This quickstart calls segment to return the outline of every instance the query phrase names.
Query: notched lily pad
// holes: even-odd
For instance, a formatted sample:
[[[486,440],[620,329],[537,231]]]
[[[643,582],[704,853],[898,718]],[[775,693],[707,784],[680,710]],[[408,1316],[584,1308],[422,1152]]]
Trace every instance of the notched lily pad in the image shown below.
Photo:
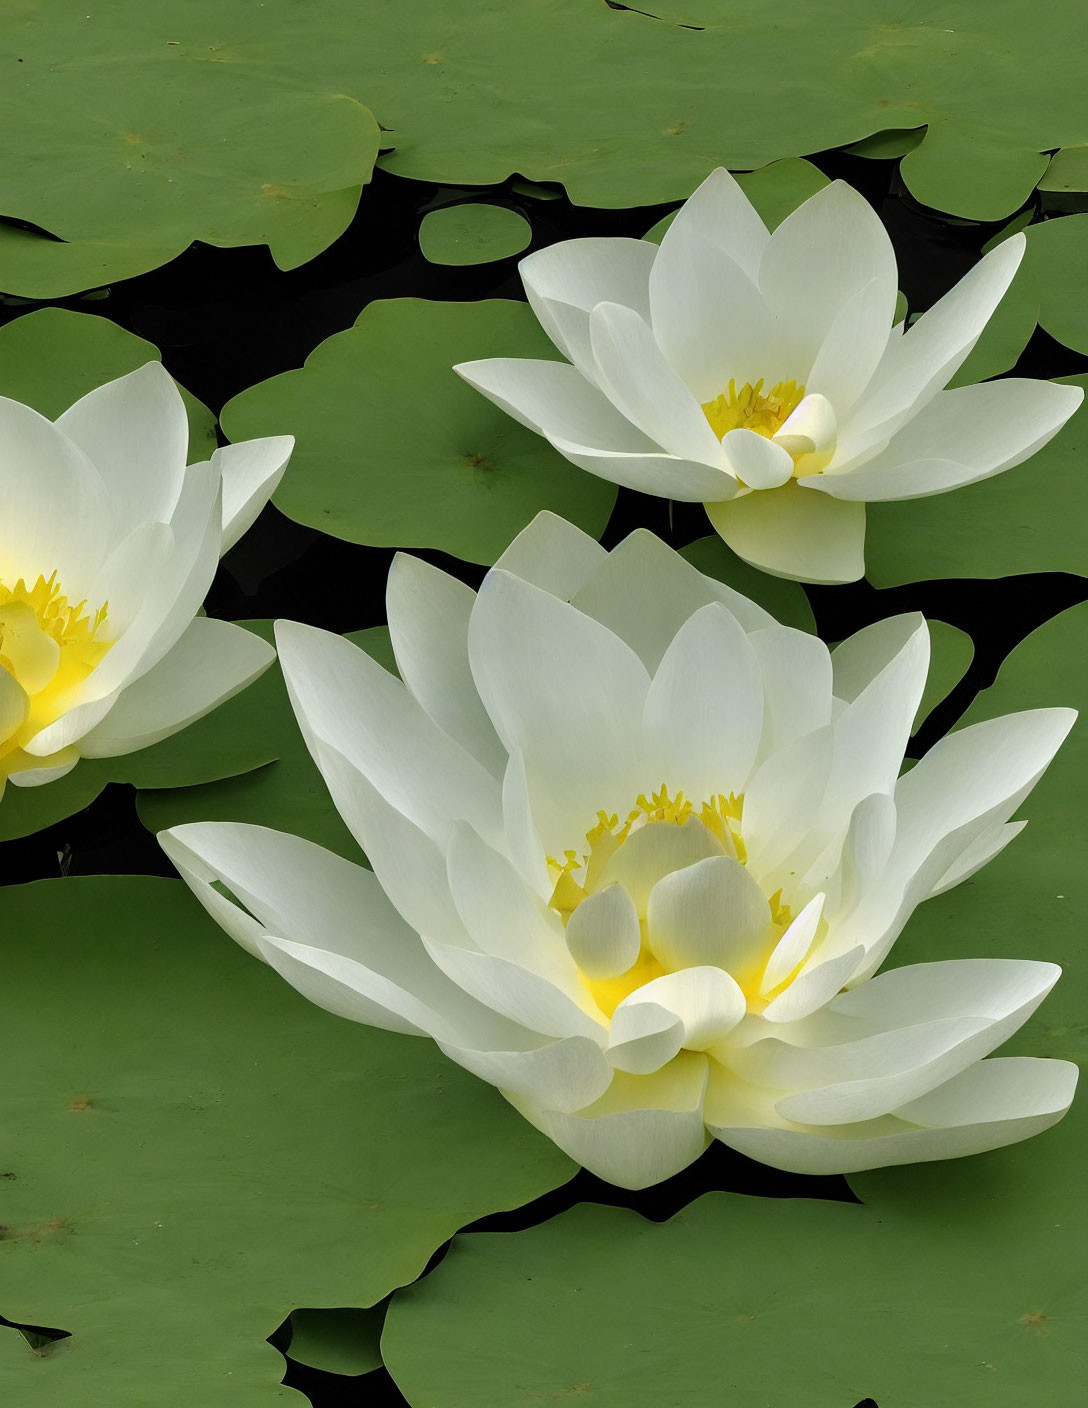
[[[371,1308],[297,1309],[290,1316],[291,1338],[287,1353],[296,1362],[331,1373],[350,1376],[358,1376],[380,1368],[382,1364],[380,1341],[385,1312],[385,1303]]]
[[[603,530],[615,499],[615,487],[572,466],[541,437],[521,426],[462,381],[451,370],[454,363],[492,356],[555,358],[557,354],[526,305],[497,299],[471,303],[442,303],[406,298],[370,303],[352,327],[321,344],[300,370],[288,372],[246,390],[225,406],[221,422],[232,440],[289,432],[297,438],[291,469],[274,500],[291,519],[351,541],[379,546],[432,547],[473,562],[491,564],[520,530],[542,509],[552,509],[596,537]]]

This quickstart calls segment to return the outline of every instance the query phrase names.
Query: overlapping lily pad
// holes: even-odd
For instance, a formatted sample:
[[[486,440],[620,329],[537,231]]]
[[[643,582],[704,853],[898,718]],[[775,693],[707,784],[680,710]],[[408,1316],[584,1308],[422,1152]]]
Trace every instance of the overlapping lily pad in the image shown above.
[[[178,881],[98,877],[38,883],[0,893],[3,929],[9,939],[3,988],[3,1138],[3,1311],[10,1321],[67,1329],[71,1337],[35,1353],[16,1331],[0,1330],[0,1373],[10,1402],[52,1408],[98,1403],[120,1408],[246,1408],[305,1400],[280,1386],[284,1360],[265,1340],[294,1306],[367,1306],[419,1273],[432,1252],[460,1226],[485,1213],[518,1204],[566,1181],[573,1166],[489,1088],[450,1064],[430,1042],[363,1028],[317,1010],[223,935]]]
[[[1061,1125],[1030,1142],[974,1158],[856,1175],[850,1178],[864,1205],[709,1194],[664,1225],[649,1224],[630,1212],[583,1205],[546,1225],[513,1235],[464,1235],[431,1277],[395,1295],[383,1337],[384,1359],[410,1402],[420,1408],[506,1408],[513,1384],[526,1401],[587,1398],[602,1408],[701,1408],[709,1402],[824,1408],[870,1397],[884,1408],[975,1403],[1014,1408],[1033,1402],[1075,1408],[1082,1395],[1084,1360],[1082,1269],[1088,1238],[1088,1218],[1081,1195],[1088,1113],[1080,1102]],[[1008,1048],[1018,1053],[1075,1058],[1088,1054],[1084,1013],[1088,984],[1083,938],[1088,906],[1082,886],[1082,812],[1088,768],[1088,733],[1081,726],[1024,807],[1030,825],[1012,847],[972,880],[918,910],[893,953],[893,962],[994,955],[1056,959],[1067,967],[1056,989]],[[967,721],[1029,706],[1088,703],[1088,675],[1082,650],[1088,607],[1078,607],[1044,626],[1013,652],[995,686],[973,705]]]
[[[527,305],[503,300],[445,304],[407,298],[370,303],[351,328],[328,339],[308,358],[304,368],[269,379],[233,398],[222,411],[222,425],[232,440],[289,432],[297,438],[291,467],[274,500],[293,519],[345,539],[370,545],[438,548],[466,560],[491,564],[538,511],[551,508],[596,537],[603,530],[615,499],[615,487],[574,467],[537,435],[517,423],[460,380],[450,368],[457,362],[491,356],[558,357]]]
[[[465,203],[432,210],[424,217],[419,230],[420,247],[426,259],[434,264],[456,266],[480,264],[516,255],[527,247],[532,237],[531,225],[517,211],[491,203]]]
[[[497,184],[515,172],[535,182],[561,182],[576,203],[627,207],[682,198],[718,163],[742,171],[893,130],[927,130],[903,161],[903,177],[922,203],[974,220],[999,220],[1021,206],[1046,170],[1050,151],[1084,144],[1081,54],[1070,38],[1080,13],[1075,0],[1027,9],[1016,0],[996,0],[982,12],[972,0],[952,0],[937,16],[854,0],[831,13],[800,0],[780,0],[773,17],[720,0],[647,3],[660,18],[585,0],[517,0],[479,10],[470,26],[442,0],[361,8],[350,0],[326,0],[302,8],[290,0],[224,8],[217,0],[175,0],[149,8],[138,0],[118,0],[87,13],[60,0],[19,0],[6,18],[15,63],[0,102],[0,213],[46,230],[80,251],[0,245],[0,288],[46,297],[141,270],[199,238],[219,245],[266,242],[283,268],[303,262],[331,243],[350,218],[382,137],[388,169],[416,179],[466,185]],[[638,102],[630,102],[632,74],[638,74]]]

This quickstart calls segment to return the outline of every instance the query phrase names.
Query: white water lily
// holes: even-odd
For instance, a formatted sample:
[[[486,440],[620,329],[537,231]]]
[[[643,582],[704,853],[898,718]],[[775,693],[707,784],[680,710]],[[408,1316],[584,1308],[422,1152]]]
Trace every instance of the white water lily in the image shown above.
[[[291,436],[254,440],[216,449],[210,461],[187,467],[188,422],[181,394],[158,362],[90,391],[54,423],[19,402],[0,397],[0,791],[8,780],[23,787],[47,783],[69,772],[80,758],[118,755],[151,745],[198,718],[253,680],[275,658],[272,649],[252,633],[222,621],[197,616],[222,554],[250,526],[280,480],[293,446]]]
[[[1060,973],[1050,962],[956,959],[876,973],[917,903],[973,874],[1021,829],[1009,819],[1048,764],[1075,717],[1071,710],[1038,709],[956,732],[898,777],[929,664],[929,632],[920,616],[898,617],[862,631],[832,651],[696,569],[643,530],[609,553],[565,522],[543,513],[516,539],[475,596],[466,586],[408,555],[396,558],[387,590],[390,629],[402,682],[340,636],[281,621],[276,642],[297,719],[340,813],[371,861],[373,873],[300,839],[248,824],[194,823],[161,833],[162,844],[208,911],[234,938],[318,1004],[356,1021],[433,1038],[450,1057],[491,1084],[570,1155],[615,1184],[644,1187],[688,1165],[713,1136],[763,1162],[808,1173],[838,1172],[984,1151],[1034,1134],[1058,1120],[1071,1100],[1076,1068],[1061,1060],[983,1059],[1026,1020]]]
[[[581,468],[621,485],[675,500],[703,502],[716,531],[743,559],[780,576],[825,583],[853,581],[864,573],[865,502],[917,498],[971,484],[1019,464],[1052,438],[1082,401],[1081,388],[1015,377],[943,391],[966,358],[1014,276],[1026,244],[1022,233],[1003,241],[908,330],[892,325],[897,294],[897,264],[887,232],[866,201],[840,180],[816,193],[770,233],[728,171],[714,171],[679,211],[659,246],[631,238],[582,238],[555,244],[520,261],[523,286],[543,328],[569,363],[500,358],[463,363],[456,372]]]

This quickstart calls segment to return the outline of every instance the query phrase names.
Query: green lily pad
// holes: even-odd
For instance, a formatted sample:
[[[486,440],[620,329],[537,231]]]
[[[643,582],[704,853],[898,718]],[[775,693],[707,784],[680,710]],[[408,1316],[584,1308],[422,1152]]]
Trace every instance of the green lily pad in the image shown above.
[[[867,505],[866,567],[869,580],[881,587],[928,579],[972,577],[985,578],[1049,571],[1088,575],[1088,547],[1083,526],[1088,516],[1088,478],[1083,471],[1088,451],[1088,410],[1083,404],[1055,439],[1024,464],[985,481],[931,497],[899,503],[883,503]],[[1059,379],[1088,388],[1088,375]]]
[[[921,143],[926,134],[925,128],[888,129],[877,132],[870,136],[848,146],[844,149],[850,154],[870,159],[894,159],[903,157]]]
[[[190,748],[189,735],[201,728],[218,731],[235,741],[246,736],[252,749],[261,753],[264,766],[216,777],[173,778],[166,772],[142,772],[132,779],[140,789],[137,801],[139,814],[146,827],[153,832],[192,821],[242,821],[299,834],[358,863],[361,851],[335,810],[324,783],[307,750],[294,716],[279,667],[275,664],[245,692],[175,738],[177,753],[199,759],[199,740]],[[396,671],[387,627],[381,626],[349,634],[349,638],[392,672]],[[273,622],[246,623],[271,642]],[[134,763],[146,754],[135,754]]]
[[[385,1311],[385,1303],[368,1309],[347,1308],[325,1309],[296,1309],[291,1316],[291,1337],[288,1351],[290,1358],[305,1365],[331,1373],[354,1376],[370,1372],[382,1366],[380,1340]]]
[[[3,1098],[4,1312],[10,1320],[61,1327],[72,1335],[38,1356],[5,1333],[0,1352],[9,1401],[49,1408],[95,1403],[117,1408],[258,1408],[296,1398],[280,1387],[285,1363],[265,1339],[297,1305],[371,1305],[420,1273],[433,1251],[469,1220],[531,1199],[569,1179],[574,1166],[487,1087],[446,1060],[430,1042],[345,1023],[314,1007],[223,935],[178,881],[91,876],[6,889],[0,897],[7,951],[2,997],[6,1069],[20,1071]]]
[[[9,18],[8,36],[18,53],[18,76],[7,85],[0,135],[0,163],[5,173],[2,214],[37,226],[65,242],[0,241],[0,287],[9,292],[53,297],[145,271],[197,240],[223,246],[266,242],[280,268],[294,268],[326,248],[349,224],[377,156],[379,128],[372,114],[348,91],[310,80],[277,79],[269,55],[257,62],[241,34],[258,17],[240,13],[222,29],[213,5],[168,6],[150,15],[138,4],[118,4],[89,14],[49,0],[27,0]],[[270,26],[276,22],[266,10],[259,18]]]
[[[467,203],[431,210],[420,224],[419,241],[423,256],[431,263],[451,266],[474,265],[502,259],[518,254],[528,246],[532,238],[532,227],[520,214],[505,207],[482,203]]]
[[[773,229],[804,201],[828,184],[828,178],[811,163],[799,158],[788,158],[751,172],[740,172],[736,174],[737,181],[770,230]],[[676,214],[672,212],[656,223],[643,237],[655,243],[660,243]]]
[[[799,583],[769,576],[737,557],[718,536],[711,534],[680,549],[680,555],[703,573],[722,582],[755,601],[782,623],[810,633],[815,633],[816,625],[806,594]]]
[[[25,314],[0,328],[0,394],[29,405],[52,420],[58,418],[74,401],[106,382],[129,373],[151,360],[160,361],[162,356],[156,346],[103,317],[50,307]],[[188,412],[191,463],[210,457],[217,445],[214,415],[184,388],[180,388]]]
[[[765,1199],[711,1192],[662,1225],[650,1223],[631,1211],[583,1204],[542,1226],[513,1234],[462,1235],[433,1274],[394,1296],[383,1337],[384,1361],[410,1404],[434,1408],[508,1408],[515,1385],[518,1401],[589,1400],[600,1408],[701,1408],[710,1403],[825,1408],[871,1398],[886,1408],[921,1402],[941,1408],[977,1403],[1014,1408],[1036,1401],[1071,1408],[1081,1401],[1078,1275],[1044,1303],[1038,1282],[1019,1279],[1048,1252],[1061,1254],[1060,1232],[1025,1250],[990,1221],[989,1242],[970,1229],[930,1225],[908,1206],[891,1209],[807,1199]],[[1070,1318],[1040,1334],[1041,1303]],[[1069,1273],[1078,1265],[1065,1252],[1060,1265]]]
[[[469,26],[442,0],[364,8],[345,0],[304,7],[291,0],[225,8],[218,0],[165,0],[151,10],[139,0],[121,0],[87,14],[60,0],[14,0],[7,27],[16,62],[0,101],[0,169],[5,170],[2,213],[84,248],[78,254],[17,243],[7,264],[0,245],[0,288],[74,292],[125,272],[115,262],[131,248],[133,273],[197,238],[214,244],[267,243],[283,268],[313,257],[345,228],[369,176],[380,139],[393,147],[381,164],[398,175],[448,185],[493,186],[515,175],[535,183],[562,183],[577,204],[628,208],[684,198],[717,164],[744,170],[906,129],[926,131],[922,142],[903,157],[903,177],[920,201],[970,220],[1001,220],[1025,202],[1056,149],[1084,143],[1077,0],[1026,8],[1016,0],[993,0],[980,24],[976,0],[949,0],[938,17],[852,2],[830,13],[803,0],[780,0],[772,26],[756,7],[739,13],[733,0],[647,4],[662,17],[580,0],[517,0],[482,10]],[[638,103],[630,103],[630,75],[638,74]]]
[[[289,432],[297,438],[291,467],[274,500],[290,518],[342,538],[368,545],[437,548],[472,562],[491,564],[540,509],[552,509],[596,537],[602,532],[615,501],[616,487],[573,466],[533,432],[519,425],[453,374],[453,363],[491,356],[554,358],[558,356],[526,304],[497,300],[468,303],[440,303],[406,298],[370,303],[351,328],[321,343],[302,369],[278,375],[236,396],[222,411],[222,423],[232,440]]]

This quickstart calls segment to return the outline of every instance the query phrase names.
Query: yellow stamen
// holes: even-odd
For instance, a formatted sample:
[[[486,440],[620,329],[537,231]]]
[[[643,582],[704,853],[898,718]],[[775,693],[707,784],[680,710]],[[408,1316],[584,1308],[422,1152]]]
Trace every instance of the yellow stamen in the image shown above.
[[[746,383],[737,391],[735,380],[731,379],[725,392],[701,406],[715,434],[721,439],[729,432],[736,429],[747,429],[767,437],[774,437],[805,396],[805,387],[792,380],[778,382],[768,393],[763,393],[764,380],[760,379],[754,384]]]
[[[62,592],[55,570],[48,579],[41,575],[29,589],[21,577],[10,587],[0,579],[0,666],[22,686],[29,704],[22,722],[0,739],[0,784],[12,772],[41,762],[21,753],[25,742],[72,707],[79,687],[113,645],[106,635],[108,602],[88,613],[85,599],[72,604]]]

